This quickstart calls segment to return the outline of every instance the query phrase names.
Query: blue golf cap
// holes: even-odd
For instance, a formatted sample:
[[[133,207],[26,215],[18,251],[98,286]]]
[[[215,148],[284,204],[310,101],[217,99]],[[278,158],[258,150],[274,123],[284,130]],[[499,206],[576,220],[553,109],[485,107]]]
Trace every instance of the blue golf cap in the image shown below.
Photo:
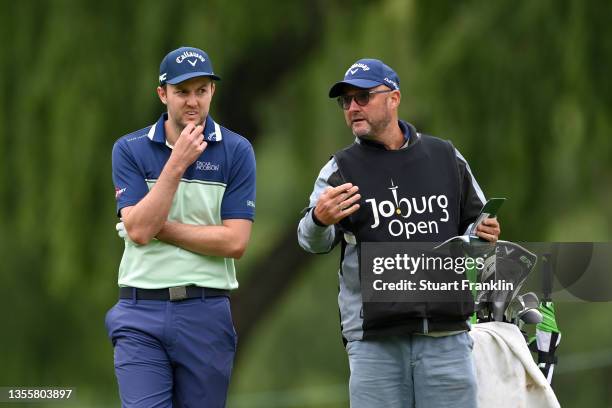
[[[177,84],[191,78],[202,76],[206,76],[219,81],[221,78],[214,74],[211,61],[206,53],[198,48],[188,47],[181,47],[165,55],[161,63],[160,68],[159,81],[160,85],[169,84]]]
[[[393,90],[399,90],[399,78],[393,69],[378,59],[370,59],[366,58],[359,60],[349,67],[344,76],[344,80],[336,83],[332,86],[329,92],[329,97],[333,98],[341,95],[345,85],[351,85],[360,88],[366,89],[375,87],[383,84]]]

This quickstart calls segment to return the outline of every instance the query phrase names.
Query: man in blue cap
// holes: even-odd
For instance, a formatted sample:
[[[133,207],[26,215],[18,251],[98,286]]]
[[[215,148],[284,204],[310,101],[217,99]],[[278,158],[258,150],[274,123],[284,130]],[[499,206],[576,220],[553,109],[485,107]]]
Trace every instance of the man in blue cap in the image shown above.
[[[398,119],[398,108],[401,100],[400,81],[393,69],[377,59],[361,59],[348,68],[343,79],[332,86],[328,96],[336,99],[355,138],[354,143],[334,155],[321,171],[315,183],[308,208],[298,227],[298,241],[304,249],[313,253],[328,253],[340,242],[342,249],[339,277],[339,302],[342,334],[348,355],[351,374],[349,387],[351,408],[476,407],[475,373],[471,357],[472,342],[467,321],[473,310],[453,301],[434,304],[428,300],[372,303],[363,301],[360,270],[360,244],[366,242],[441,242],[470,230],[485,202],[485,198],[466,161],[450,142],[419,133],[410,123]],[[494,242],[499,238],[500,226],[496,219],[490,218],[476,228],[478,237]]]
[[[107,313],[106,326],[114,348],[114,364],[123,407],[224,407],[236,346],[236,337],[230,312],[229,291],[238,287],[234,263],[244,252],[250,237],[255,205],[255,161],[252,147],[246,139],[215,122],[209,112],[217,77],[207,53],[197,48],[182,47],[167,54],[161,62],[157,94],[167,110],[154,124],[120,138],[113,147],[112,166],[118,217],[123,221],[116,227],[125,241],[125,248],[119,269],[119,301]]]

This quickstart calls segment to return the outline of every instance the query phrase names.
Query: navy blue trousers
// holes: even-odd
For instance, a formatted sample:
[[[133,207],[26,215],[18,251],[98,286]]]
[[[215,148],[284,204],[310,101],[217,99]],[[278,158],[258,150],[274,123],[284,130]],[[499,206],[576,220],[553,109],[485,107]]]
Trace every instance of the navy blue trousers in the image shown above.
[[[233,325],[228,297],[218,297],[190,299],[177,302],[166,301],[121,299],[108,311],[105,321],[106,327],[114,348],[114,365],[123,407],[128,408],[211,408],[224,407],[236,348],[237,337]]]

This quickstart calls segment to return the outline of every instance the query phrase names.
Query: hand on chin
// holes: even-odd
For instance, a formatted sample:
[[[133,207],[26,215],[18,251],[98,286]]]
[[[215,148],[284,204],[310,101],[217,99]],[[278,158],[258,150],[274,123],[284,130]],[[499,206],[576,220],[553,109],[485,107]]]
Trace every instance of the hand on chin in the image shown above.
[[[203,123],[203,119],[200,117],[198,116],[186,115],[183,117],[183,121],[185,126],[190,123],[197,126],[197,125],[201,125]]]

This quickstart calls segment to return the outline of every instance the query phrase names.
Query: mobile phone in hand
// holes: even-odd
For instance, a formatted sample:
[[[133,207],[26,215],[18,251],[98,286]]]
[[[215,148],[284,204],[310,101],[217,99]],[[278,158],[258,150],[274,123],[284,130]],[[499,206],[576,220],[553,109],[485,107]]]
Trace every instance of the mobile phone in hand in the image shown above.
[[[479,225],[487,218],[492,218],[496,217],[499,210],[503,203],[505,202],[506,198],[490,198],[485,204],[481,210],[479,215],[473,225],[469,233],[470,236],[476,236],[476,230]]]

